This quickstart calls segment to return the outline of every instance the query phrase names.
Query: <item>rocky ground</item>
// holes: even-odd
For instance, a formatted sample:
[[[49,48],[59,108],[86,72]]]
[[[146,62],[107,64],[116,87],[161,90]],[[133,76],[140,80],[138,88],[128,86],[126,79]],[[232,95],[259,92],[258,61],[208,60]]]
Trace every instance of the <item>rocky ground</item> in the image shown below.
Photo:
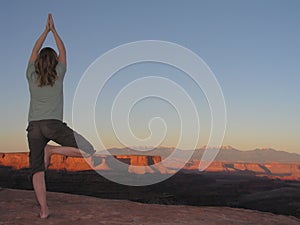
[[[135,187],[122,185],[109,181],[94,171],[62,171],[48,170],[46,173],[46,182],[48,191],[53,192],[59,192],[96,197],[104,199],[129,200],[141,203],[168,205],[212,206],[238,208],[242,208],[256,210],[300,218],[300,183],[294,181],[272,180],[255,176],[237,175],[218,173],[210,173],[194,174],[189,171],[183,171],[176,174],[163,182],[148,186]],[[30,169],[15,170],[8,167],[0,167],[0,187],[6,188],[32,190],[32,184],[30,178]]]
[[[174,225],[178,224],[182,225],[187,224],[191,225],[195,224],[200,225],[248,225],[252,224],[277,225],[300,225],[300,220],[294,217],[279,215],[251,210],[223,207],[201,207],[177,205],[144,204],[125,200],[111,200],[92,197],[50,192],[47,192],[48,202],[51,212],[51,216],[46,220],[39,219],[37,216],[39,209],[33,191],[6,189],[0,189],[0,225],[32,225],[39,224],[52,225],[85,224],[94,225],[99,224],[112,225],[125,224],[152,225],[158,224],[163,225],[171,224]]]

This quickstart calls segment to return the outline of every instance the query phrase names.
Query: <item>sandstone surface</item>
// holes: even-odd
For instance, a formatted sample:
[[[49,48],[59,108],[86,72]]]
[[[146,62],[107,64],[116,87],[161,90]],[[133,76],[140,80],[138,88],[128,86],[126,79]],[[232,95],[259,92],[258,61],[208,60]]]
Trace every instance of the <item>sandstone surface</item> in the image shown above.
[[[191,225],[195,224],[200,225],[255,225],[259,224],[270,225],[300,225],[300,220],[294,217],[278,215],[251,210],[223,207],[202,207],[184,206],[145,204],[122,200],[110,200],[84,196],[47,192],[48,202],[51,212],[51,216],[46,220],[42,220],[37,217],[39,209],[33,191],[18,190],[10,189],[0,189],[0,225],[35,225],[39,224],[52,225],[69,225],[86,224],[93,225],[100,224],[111,225],[126,224],[151,225],[159,224],[161,225],[178,224],[182,225],[187,224]]]

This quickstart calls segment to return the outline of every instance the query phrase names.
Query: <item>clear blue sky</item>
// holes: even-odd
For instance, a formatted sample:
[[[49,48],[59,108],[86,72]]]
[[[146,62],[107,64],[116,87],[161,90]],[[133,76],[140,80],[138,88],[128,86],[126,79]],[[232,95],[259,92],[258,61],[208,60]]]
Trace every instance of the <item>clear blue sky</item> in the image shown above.
[[[26,67],[33,44],[44,28],[47,13],[52,12],[58,30],[66,45],[68,56],[68,71],[65,80],[65,108],[64,117],[66,122],[72,126],[72,103],[76,87],[85,70],[95,59],[107,51],[119,45],[134,41],[154,39],[174,42],[190,49],[200,56],[210,67],[221,85],[227,106],[228,122],[224,145],[231,145],[237,148],[247,150],[259,147],[271,147],[277,149],[300,153],[300,98],[300,1],[278,1],[274,0],[256,1],[199,1],[95,1],[0,1],[1,51],[0,55],[2,79],[0,90],[1,115],[0,120],[0,151],[27,151],[26,133],[27,115],[29,104],[29,93],[25,73]],[[155,108],[159,101],[153,101],[148,104],[145,100],[132,114],[137,117],[136,121],[143,121],[145,109]],[[161,112],[150,112],[146,119],[152,115],[167,113],[164,117],[176,120],[176,116],[167,104],[160,104]],[[104,126],[99,131],[107,136],[107,145],[118,146]],[[46,41],[46,45],[55,46],[51,35]],[[135,123],[136,129],[143,136],[145,131]],[[197,106],[201,110],[201,100]],[[172,142],[164,143],[171,146]],[[131,72],[129,68],[125,75]],[[117,89],[118,84],[112,86]],[[101,121],[101,115],[97,120]]]

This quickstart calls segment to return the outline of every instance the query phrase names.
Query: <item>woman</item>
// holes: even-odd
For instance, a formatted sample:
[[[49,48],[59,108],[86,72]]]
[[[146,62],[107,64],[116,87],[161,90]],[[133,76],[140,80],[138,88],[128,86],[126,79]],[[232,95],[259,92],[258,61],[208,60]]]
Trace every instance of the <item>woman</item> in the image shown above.
[[[44,173],[50,162],[50,158],[52,154],[62,154],[67,156],[80,157],[90,157],[95,151],[92,145],[83,137],[74,131],[62,122],[63,118],[63,81],[66,70],[66,51],[64,45],[55,28],[51,14],[49,14],[44,32],[40,36],[36,42],[32,51],[26,72],[30,93],[30,107],[28,117],[27,135],[30,152],[29,156],[30,166],[32,170],[32,179],[34,190],[41,208],[40,214],[40,218],[48,218],[49,212],[46,200],[46,189]],[[40,50],[49,32],[52,32],[59,52],[58,56],[52,48],[47,47]],[[46,144],[51,140],[62,146],[51,146]]]

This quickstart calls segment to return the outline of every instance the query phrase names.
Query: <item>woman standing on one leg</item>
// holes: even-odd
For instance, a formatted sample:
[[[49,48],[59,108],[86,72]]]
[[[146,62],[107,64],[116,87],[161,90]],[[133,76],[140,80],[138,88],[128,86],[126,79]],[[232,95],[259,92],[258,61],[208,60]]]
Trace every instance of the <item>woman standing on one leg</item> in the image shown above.
[[[27,135],[30,152],[29,159],[33,177],[32,179],[34,190],[41,208],[40,215],[41,218],[48,218],[49,212],[46,200],[46,188],[44,174],[45,169],[49,166],[51,154],[61,154],[76,157],[90,157],[95,151],[93,147],[85,138],[68,127],[63,121],[63,81],[66,70],[66,51],[64,45],[55,28],[51,14],[49,14],[44,32],[40,36],[36,42],[32,51],[26,72],[30,93],[30,107],[28,117]],[[40,50],[49,32],[52,32],[59,52],[58,56],[52,48],[47,47]],[[62,146],[51,146],[46,144],[51,140]]]

